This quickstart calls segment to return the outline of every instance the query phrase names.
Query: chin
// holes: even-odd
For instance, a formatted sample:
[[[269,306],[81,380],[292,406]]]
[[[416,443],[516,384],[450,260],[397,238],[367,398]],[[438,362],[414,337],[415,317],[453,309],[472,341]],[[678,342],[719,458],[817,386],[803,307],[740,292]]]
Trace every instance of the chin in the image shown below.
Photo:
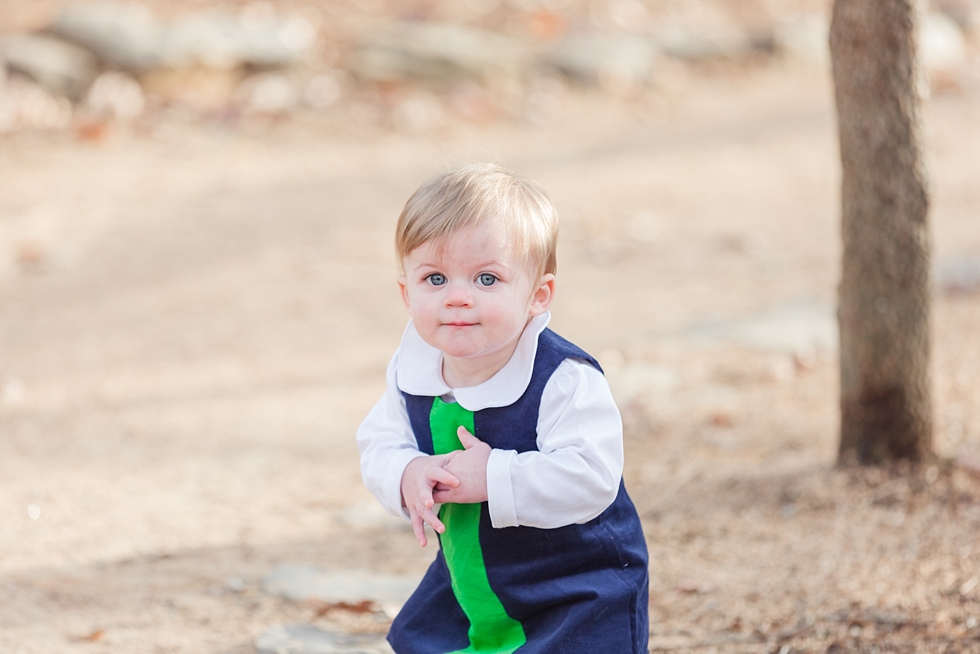
[[[466,359],[480,356],[485,353],[476,348],[456,346],[449,346],[444,348],[439,348],[445,355],[457,359]]]

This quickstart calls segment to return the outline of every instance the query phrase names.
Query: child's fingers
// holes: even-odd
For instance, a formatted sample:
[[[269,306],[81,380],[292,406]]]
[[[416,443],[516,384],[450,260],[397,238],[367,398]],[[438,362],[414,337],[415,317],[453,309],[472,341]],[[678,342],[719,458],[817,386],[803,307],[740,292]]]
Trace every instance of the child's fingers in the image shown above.
[[[443,484],[447,486],[454,487],[458,486],[460,482],[458,478],[446,469],[439,467],[431,467],[426,470],[426,478],[430,481]]]
[[[412,527],[420,546],[425,547],[427,544],[427,540],[424,529],[424,522],[417,512],[412,508],[409,509]]]
[[[419,499],[421,504],[418,508],[420,513],[426,509],[430,509],[435,503],[432,494],[432,487],[428,484],[423,484],[419,489]]]
[[[433,495],[434,501],[439,504],[446,504],[453,503],[453,491],[456,490],[447,488],[441,489],[437,488]]]
[[[423,521],[427,522],[440,533],[444,530],[444,526],[438,518],[432,508],[435,504],[432,493],[432,487],[424,483],[419,489],[418,501],[415,508]]]
[[[432,509],[427,507],[423,509],[420,513],[421,518],[426,522],[429,523],[436,532],[441,533],[445,532],[445,526],[439,519]]]
[[[467,450],[482,443],[479,439],[472,434],[464,427],[460,426],[457,431],[457,434],[461,443]]]

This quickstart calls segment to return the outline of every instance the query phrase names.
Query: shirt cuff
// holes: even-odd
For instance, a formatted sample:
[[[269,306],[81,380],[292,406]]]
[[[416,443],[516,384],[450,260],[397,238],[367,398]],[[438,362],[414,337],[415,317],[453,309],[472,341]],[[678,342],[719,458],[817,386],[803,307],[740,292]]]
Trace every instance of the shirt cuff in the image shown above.
[[[489,511],[492,527],[498,528],[518,526],[514,495],[510,472],[511,464],[517,453],[512,450],[492,449],[487,465],[487,486]]]
[[[415,459],[426,455],[416,449],[402,449],[393,453],[386,470],[383,483],[384,503],[386,510],[394,515],[409,518],[407,510],[402,505],[401,482],[406,466]]]

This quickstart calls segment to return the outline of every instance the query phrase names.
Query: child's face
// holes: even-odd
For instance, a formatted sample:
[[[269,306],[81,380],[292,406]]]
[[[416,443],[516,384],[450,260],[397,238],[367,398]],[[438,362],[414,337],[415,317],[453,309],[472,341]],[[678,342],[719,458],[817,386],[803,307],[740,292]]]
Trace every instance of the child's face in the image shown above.
[[[403,258],[404,273],[398,280],[404,301],[416,329],[425,342],[444,353],[447,378],[457,363],[461,370],[490,373],[476,376],[488,378],[508,361],[529,319],[546,311],[554,292],[554,275],[539,276],[514,254],[501,237],[485,226],[478,225],[451,235],[443,241],[429,241],[414,250]]]

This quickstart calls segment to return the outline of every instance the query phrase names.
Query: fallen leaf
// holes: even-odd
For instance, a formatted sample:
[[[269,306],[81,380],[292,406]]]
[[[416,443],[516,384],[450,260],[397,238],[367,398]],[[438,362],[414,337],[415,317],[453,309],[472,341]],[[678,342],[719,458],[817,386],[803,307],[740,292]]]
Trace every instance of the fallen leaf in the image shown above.
[[[310,602],[314,607],[315,613],[317,617],[321,617],[333,611],[343,611],[361,614],[368,613],[372,613],[377,610],[372,600],[364,600],[357,602],[348,602],[344,601],[336,602],[326,602],[318,600],[313,600]]]
[[[88,643],[100,642],[104,638],[106,633],[104,629],[97,629],[89,634],[72,638],[73,642],[90,642]]]
[[[76,132],[79,140],[93,142],[101,142],[104,138],[106,134],[106,123],[102,122],[94,122],[92,123],[84,123],[78,126]]]
[[[528,30],[534,38],[541,40],[548,40],[557,38],[567,30],[567,24],[565,19],[557,13],[544,9],[532,12],[527,18],[527,24]]]
[[[39,244],[32,242],[24,242],[16,250],[15,257],[17,262],[23,270],[35,269],[43,263],[45,256],[44,250]]]
[[[710,592],[711,588],[689,580],[679,582],[676,586],[676,590],[683,594],[702,594]]]
[[[720,427],[731,427],[735,423],[733,418],[730,414],[719,411],[711,414],[710,420],[712,425]]]

